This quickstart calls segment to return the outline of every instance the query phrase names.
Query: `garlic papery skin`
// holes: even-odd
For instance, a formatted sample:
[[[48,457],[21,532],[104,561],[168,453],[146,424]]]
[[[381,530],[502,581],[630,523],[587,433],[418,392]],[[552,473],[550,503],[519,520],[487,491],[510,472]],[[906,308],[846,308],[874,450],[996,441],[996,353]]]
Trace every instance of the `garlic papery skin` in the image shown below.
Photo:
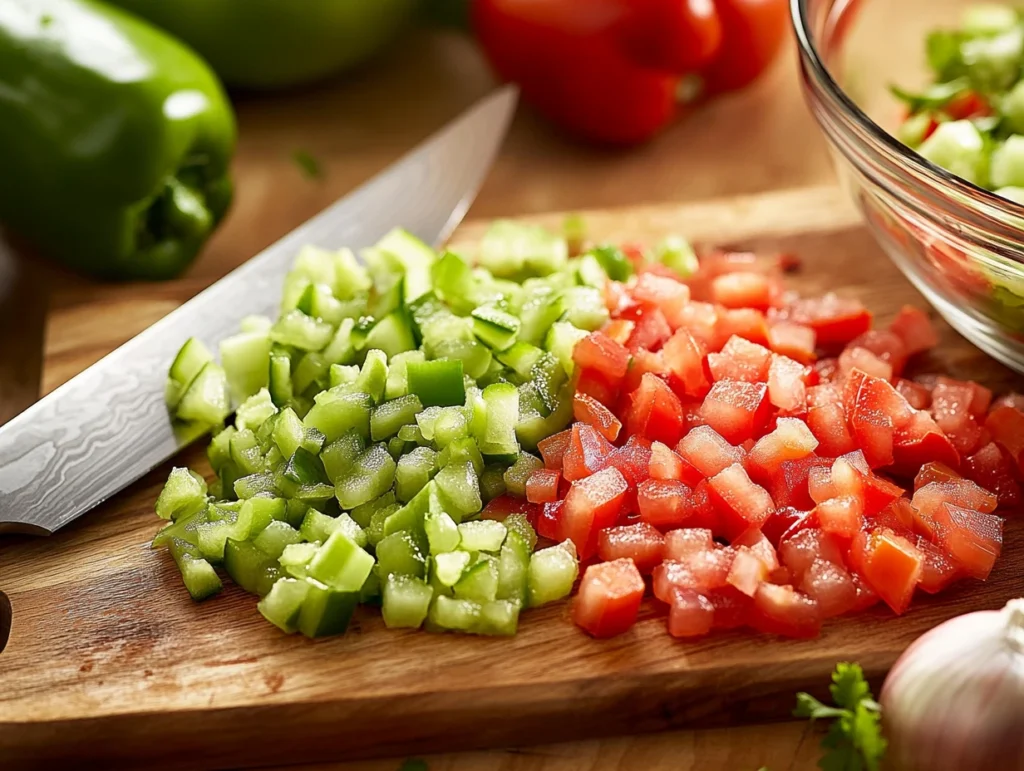
[[[885,767],[894,771],[1024,771],[1024,599],[1010,601],[1003,610],[968,613],[945,622],[919,638],[903,653],[886,678],[881,695],[883,728],[889,743]]]

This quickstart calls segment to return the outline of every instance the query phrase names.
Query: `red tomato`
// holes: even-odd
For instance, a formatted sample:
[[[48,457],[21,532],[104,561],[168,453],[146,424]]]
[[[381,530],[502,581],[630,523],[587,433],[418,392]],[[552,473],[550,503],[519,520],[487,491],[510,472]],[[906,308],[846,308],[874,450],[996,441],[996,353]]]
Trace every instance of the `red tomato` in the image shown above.
[[[933,594],[942,591],[964,575],[954,560],[940,548],[931,542],[924,536],[917,536],[916,545],[923,557],[922,572],[919,587],[927,593]]]
[[[768,327],[768,337],[769,347],[775,352],[793,359],[804,364],[812,364],[815,360],[816,335],[814,329],[808,326],[788,321],[776,321]]]
[[[902,339],[892,331],[872,329],[857,337],[850,343],[850,347],[858,347],[866,349],[879,359],[889,365],[893,374],[898,375],[902,372],[908,355],[905,344]],[[891,379],[891,376],[884,379]]]
[[[767,571],[772,572],[778,569],[780,565],[775,547],[761,530],[749,530],[733,540],[732,546],[737,548],[744,547],[748,549],[764,564]]]
[[[563,476],[570,481],[574,481],[585,478],[602,468],[605,460],[613,450],[612,445],[591,426],[584,424],[577,423],[572,426],[570,441],[563,457]]]
[[[562,475],[558,470],[538,469],[529,476],[526,485],[526,496],[528,501],[532,503],[549,503],[557,500],[559,484]]]
[[[1006,453],[991,441],[963,461],[962,468],[965,476],[985,489],[993,492],[997,497],[999,507],[1014,507],[1022,500],[1021,488],[1015,477],[1013,467]]]
[[[726,343],[721,352],[708,354],[708,364],[713,380],[734,380],[752,383],[763,383],[767,381],[771,352],[767,348],[734,335]]]
[[[637,282],[632,291],[634,299],[641,302],[650,304],[658,308],[669,325],[673,330],[681,327],[685,315],[685,311],[690,299],[690,290],[688,286],[672,278],[668,278],[649,273],[644,273],[638,277]]]
[[[921,579],[924,557],[915,545],[905,538],[879,528],[870,534],[859,533],[851,546],[851,565],[855,564],[869,585],[897,615],[902,614],[909,606],[914,590]]]
[[[835,457],[851,451],[856,447],[854,440],[849,430],[843,405],[837,403],[811,408],[807,414],[807,425],[819,443],[817,452],[823,456]]]
[[[966,508],[948,502],[942,504],[934,515],[938,543],[955,561],[968,576],[984,580],[988,577],[1001,551],[1003,538],[1003,521],[1000,517]]]
[[[573,606],[573,621],[594,637],[611,637],[627,631],[636,621],[645,586],[642,577],[631,559],[619,559],[614,561],[594,564],[588,567],[581,581]]]
[[[817,343],[821,345],[841,345],[849,342],[870,328],[872,319],[871,315],[858,300],[844,298],[831,293],[819,298],[800,298],[779,313],[779,318],[792,321],[810,327],[815,331]]]
[[[838,375],[840,379],[844,378],[853,370],[858,370],[870,376],[888,380],[893,376],[893,370],[891,365],[867,349],[852,344],[844,348],[838,359]]]
[[[848,571],[840,564],[821,558],[814,560],[804,573],[799,588],[809,597],[817,602],[823,618],[828,618],[844,614],[852,609],[857,599],[857,587]]]
[[[665,529],[684,526],[694,512],[689,504],[692,493],[690,489],[680,481],[648,479],[639,484],[637,493],[638,505],[641,518],[644,522],[659,528]]]
[[[733,335],[761,345],[768,345],[768,325],[765,315],[761,310],[750,308],[743,308],[727,309],[718,305],[717,318],[715,325],[714,334],[715,348],[719,347]]]
[[[972,388],[966,384],[956,384],[938,383],[932,391],[931,413],[937,425],[950,440],[961,457],[971,454],[978,446],[981,439],[981,428],[975,420],[971,412],[971,407],[974,396]]]
[[[680,455],[665,445],[659,442],[653,442],[651,450],[651,459],[649,465],[649,475],[655,479],[676,479],[684,482],[687,486],[692,487],[699,483],[704,478],[702,474],[688,462],[682,459]]]
[[[914,510],[909,500],[905,498],[898,498],[874,517],[873,522],[876,527],[884,527],[902,536],[909,538],[914,534]]]
[[[726,537],[734,538],[751,528],[760,529],[775,507],[766,490],[752,482],[746,472],[740,464],[734,464],[709,480],[708,488],[709,496],[721,519],[721,526]]]
[[[619,405],[616,409],[620,412],[629,406],[629,395],[639,387],[645,374],[651,373],[665,380],[672,378],[672,373],[664,358],[662,351],[653,352],[644,350],[637,350],[633,354],[629,369],[621,384],[617,398],[613,395],[606,404],[610,406]]]
[[[606,562],[627,558],[632,560],[641,573],[648,574],[663,561],[665,552],[665,538],[660,531],[643,521],[637,524],[608,528],[599,533],[598,553],[599,558]]]
[[[953,119],[958,120],[992,115],[992,109],[985,97],[973,90],[968,90],[959,94],[943,107],[943,111]]]
[[[622,511],[628,488],[626,480],[618,469],[606,468],[586,478],[574,482],[565,499],[561,518],[563,527],[559,538],[572,540],[582,561],[587,559],[597,552],[597,534],[603,529],[614,525]]]
[[[613,382],[621,379],[625,376],[629,363],[630,355],[627,349],[601,332],[594,332],[578,342],[573,349],[573,361],[582,368],[595,370]]]
[[[913,508],[927,516],[934,516],[942,504],[948,502],[985,513],[994,512],[998,504],[998,498],[969,479],[958,478],[942,482],[932,482],[916,490],[911,501]]]
[[[736,550],[726,581],[742,593],[750,597],[755,595],[761,582],[767,579],[769,571],[764,562],[745,547],[741,547]]]
[[[592,427],[606,439],[610,442],[615,442],[623,425],[608,408],[589,395],[577,393],[574,397],[573,407],[575,419]]]
[[[686,395],[700,397],[706,393],[709,385],[704,368],[704,348],[687,328],[680,328],[665,344],[662,351],[664,361],[674,379],[678,380],[681,389]]]
[[[613,382],[599,371],[593,369],[579,368],[576,378],[576,392],[589,395],[602,404],[614,404],[620,389],[619,381]]]
[[[622,27],[623,42],[634,59],[652,69],[669,69],[680,72],[691,71],[705,65],[713,59],[721,46],[722,26],[714,3],[706,3],[695,0],[666,3],[659,0],[630,0],[629,7],[631,11]]]
[[[910,356],[933,348],[939,344],[939,337],[931,321],[924,312],[913,306],[904,305],[899,313],[890,326],[890,330],[898,336],[903,342],[906,354]]]
[[[797,531],[791,535],[784,537],[779,546],[779,554],[782,564],[789,568],[795,578],[800,580],[816,559],[823,559],[840,566],[844,564],[843,551],[840,540],[816,527],[809,527]]]
[[[777,418],[775,429],[758,440],[749,453],[747,467],[754,476],[761,479],[769,479],[777,473],[784,462],[802,459],[813,453],[819,443],[804,422],[795,418]]]
[[[938,375],[933,389],[939,385],[967,386],[972,393],[969,411],[976,419],[983,421],[992,403],[993,395],[991,390],[973,381],[962,381]]]
[[[912,408],[919,410],[924,410],[929,408],[931,401],[931,390],[917,383],[902,378],[898,378],[895,383],[896,390],[905,398]]]
[[[923,465],[914,480],[914,487],[915,491],[932,482],[945,482],[960,479],[961,475],[948,466],[939,462],[930,462]]]
[[[852,411],[849,421],[852,434],[856,444],[864,454],[872,468],[876,468],[891,465],[894,461],[893,447],[895,430],[891,416],[886,412],[873,406],[870,396],[862,401],[858,397],[858,402]]]
[[[538,515],[538,507],[531,503],[521,498],[510,495],[501,495],[488,502],[481,514],[481,519],[486,519],[502,521],[509,515],[519,513],[525,514],[532,523]]]
[[[809,493],[809,475],[812,468],[819,467],[827,469],[832,465],[831,459],[820,457],[812,453],[798,460],[784,461],[770,479],[766,488],[778,508],[792,507],[801,510],[812,508],[815,503]]]
[[[733,629],[741,627],[748,623],[754,601],[728,584],[719,588],[709,590],[706,595],[714,608],[713,629]]]
[[[693,555],[703,552],[716,551],[719,547],[714,543],[712,531],[705,528],[686,527],[679,529],[671,530],[666,533],[665,550],[665,560],[686,561]]]
[[[785,356],[773,354],[771,358],[767,379],[769,400],[771,404],[783,411],[791,414],[802,413],[807,408],[806,387],[804,381],[804,367],[798,362]]]
[[[772,297],[771,284],[767,276],[763,274],[754,272],[732,272],[715,277],[711,284],[711,295],[713,302],[730,309],[743,308],[754,308],[764,311],[770,306]]]
[[[860,530],[864,521],[861,501],[853,496],[843,496],[824,500],[816,506],[814,511],[818,524],[824,532],[829,533],[841,539],[852,539]]]
[[[994,442],[1007,452],[1020,471],[1024,474],[1024,412],[1008,406],[999,406],[991,411],[984,425],[989,431]]]
[[[1012,392],[1003,395],[996,399],[992,404],[992,410],[1002,407],[1010,407],[1024,413],[1024,394]]]
[[[546,468],[554,470],[562,470],[564,455],[568,448],[571,440],[572,434],[571,430],[568,429],[552,435],[540,441],[537,446],[540,453],[544,461]]]
[[[709,426],[697,426],[687,433],[679,442],[677,450],[681,457],[703,475],[709,479],[731,465],[743,461],[743,451],[727,442],[719,433]]]
[[[603,327],[601,331],[610,338],[621,345],[625,346],[636,325],[633,321],[619,318],[611,320]],[[609,284],[617,284],[617,282],[606,282]]]
[[[762,583],[756,592],[750,623],[757,631],[789,637],[804,638],[815,637],[820,631],[822,613],[817,602],[809,597],[798,592],[791,587]]]
[[[727,580],[735,552],[730,548],[715,547],[710,549],[693,553],[680,560],[667,560],[655,568],[652,574],[652,585],[655,596],[665,602],[671,602],[671,596],[674,588],[685,588],[706,592],[727,586]]]
[[[638,389],[632,395],[632,404],[626,419],[627,430],[630,435],[640,435],[650,440],[675,445],[683,434],[682,406],[678,396],[672,391],[664,381],[652,374],[645,374]]]
[[[718,322],[719,313],[716,307],[710,303],[696,301],[691,302],[682,309],[679,320],[679,328],[687,330],[703,349],[713,350],[718,346],[713,347],[717,339],[716,327]]]
[[[625,347],[631,352],[642,350],[656,351],[661,348],[663,344],[672,334],[672,329],[659,307],[644,304],[636,306],[628,311],[624,312],[624,316],[633,320],[635,325],[629,337],[625,343]]]
[[[722,42],[712,63],[704,72],[707,88],[712,93],[739,89],[754,81],[768,66],[781,48],[786,39],[789,23],[788,3],[783,0],[717,0],[714,4],[722,27]]]
[[[679,638],[688,638],[706,635],[712,630],[715,608],[709,599],[702,594],[691,589],[676,587],[671,591],[670,607],[668,621],[668,631],[671,636]]]
[[[559,501],[543,504],[536,520],[536,529],[539,536],[555,541],[560,540],[562,531],[562,512],[564,508],[564,501]]]
[[[763,383],[755,384],[729,380],[715,382],[701,407],[701,414],[705,421],[728,441],[734,444],[738,444],[750,438],[764,429],[770,413],[770,404],[767,399],[767,386]]]
[[[896,431],[893,445],[894,462],[892,468],[893,473],[908,477],[916,475],[921,466],[929,462],[938,462],[955,468],[960,465],[959,455],[949,439],[941,431],[927,412],[919,410],[907,424]]]

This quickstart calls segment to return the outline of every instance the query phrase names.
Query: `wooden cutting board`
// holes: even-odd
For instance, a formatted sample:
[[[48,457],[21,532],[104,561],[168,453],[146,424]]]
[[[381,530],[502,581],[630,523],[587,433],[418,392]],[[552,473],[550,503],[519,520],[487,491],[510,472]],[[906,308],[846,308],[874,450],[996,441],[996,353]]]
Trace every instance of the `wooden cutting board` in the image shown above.
[[[1018,575],[1024,564],[1024,527],[1008,522],[1005,554],[987,584],[969,583],[941,597],[920,600],[901,619],[882,609],[830,622],[816,641],[785,641],[738,631],[691,643],[673,640],[654,604],[645,605],[635,629],[613,640],[592,641],[569,622],[567,603],[524,613],[515,639],[493,639],[388,631],[373,611],[361,612],[347,636],[314,642],[278,633],[258,615],[253,598],[232,587],[202,605],[191,602],[168,555],[150,551],[148,543],[159,526],[152,505],[171,464],[166,465],[50,539],[10,538],[0,543],[0,585],[14,608],[9,642],[0,657],[0,756],[3,767],[53,767],[57,763],[215,768],[497,746],[787,716],[797,689],[822,689],[836,660],[857,660],[877,680],[913,638],[942,620],[973,609],[995,608],[1022,592]],[[925,303],[878,249],[838,190],[820,188],[680,207],[663,206],[594,213],[586,217],[595,238],[651,241],[677,231],[699,242],[797,254],[804,262],[791,284],[810,293],[834,289],[860,297],[885,324],[903,303]],[[50,390],[203,288],[192,280],[156,286],[69,288],[56,296],[51,313],[45,363],[45,389]],[[923,367],[978,380],[996,389],[1023,388],[1024,383],[941,324],[943,344]],[[482,225],[470,223],[455,238],[466,243],[479,236]],[[193,448],[174,462],[200,463],[202,451]],[[557,225],[558,215],[538,220]]]

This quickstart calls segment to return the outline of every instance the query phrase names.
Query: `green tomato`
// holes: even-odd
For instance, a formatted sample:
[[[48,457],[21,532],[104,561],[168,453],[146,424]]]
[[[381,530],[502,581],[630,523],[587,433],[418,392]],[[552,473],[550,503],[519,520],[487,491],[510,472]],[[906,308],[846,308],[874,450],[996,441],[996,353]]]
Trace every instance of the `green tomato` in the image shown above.
[[[111,0],[175,34],[196,49],[210,64],[227,85],[255,89],[273,89],[310,82],[361,63],[392,41],[416,14],[420,0],[172,0]]]

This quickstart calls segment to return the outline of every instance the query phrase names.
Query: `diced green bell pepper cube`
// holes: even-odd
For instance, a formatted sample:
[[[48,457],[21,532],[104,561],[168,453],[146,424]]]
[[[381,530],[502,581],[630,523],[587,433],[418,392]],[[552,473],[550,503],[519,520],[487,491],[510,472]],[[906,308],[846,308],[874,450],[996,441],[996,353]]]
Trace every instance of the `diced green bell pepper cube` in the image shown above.
[[[280,576],[280,570],[276,556],[272,556],[251,542],[228,539],[224,551],[224,568],[233,581],[245,591],[262,596],[269,592],[274,583]]]
[[[220,366],[213,362],[208,362],[185,389],[174,410],[174,417],[179,420],[204,425],[214,426],[224,421],[230,413],[230,399],[226,374]]]
[[[403,507],[396,503],[392,503],[374,511],[371,517],[369,524],[366,529],[369,545],[374,547],[386,536],[385,529],[387,520],[395,513],[403,508]]]
[[[284,577],[276,581],[269,592],[260,601],[257,606],[260,612],[265,618],[284,632],[290,634],[297,631],[299,617],[303,604],[311,585],[304,580]]]
[[[544,341],[549,329],[558,321],[562,314],[562,303],[559,295],[549,289],[545,292],[533,294],[525,301],[519,312],[520,320],[520,331],[518,337],[519,341],[538,346]]]
[[[504,480],[507,491],[521,498],[526,498],[526,484],[531,474],[535,471],[544,468],[544,463],[540,459],[526,452],[521,452],[515,463],[504,472]]]
[[[438,448],[443,449],[455,441],[466,438],[469,432],[469,424],[464,407],[458,406],[442,408],[434,423],[434,434],[433,441]]]
[[[336,517],[329,516],[311,508],[306,514],[299,531],[305,540],[325,542],[334,531],[340,530],[358,545],[364,548],[367,544],[367,537],[365,532],[352,518],[349,514],[343,512]]]
[[[168,544],[169,550],[181,574],[185,586],[193,600],[199,601],[207,598],[219,592],[222,587],[221,581],[212,566],[202,555],[199,549],[194,545],[180,538],[172,538]]]
[[[388,373],[387,356],[383,351],[371,348],[367,353],[358,378],[353,385],[353,389],[369,395],[375,405],[382,401],[386,386]]]
[[[288,575],[294,578],[305,578],[307,574],[307,565],[315,555],[319,547],[319,543],[298,543],[287,545],[279,558],[279,563],[283,571]]]
[[[471,314],[474,321],[474,333],[483,343],[493,350],[500,351],[505,350],[515,343],[521,325],[518,317],[492,306],[483,306],[474,309]]]
[[[376,245],[376,249],[391,255],[404,270],[404,300],[407,304],[413,302],[432,288],[431,269],[437,257],[433,249],[405,230],[395,229],[383,237]]]
[[[653,259],[669,268],[682,278],[688,278],[698,270],[699,266],[696,254],[691,244],[682,237],[674,235],[666,238],[655,247]]]
[[[307,352],[299,359],[292,376],[294,393],[305,394],[311,391],[319,391],[329,384],[329,370],[331,365],[320,352]]]
[[[463,551],[498,552],[506,538],[507,530],[503,523],[493,520],[479,520],[475,521],[465,522],[458,525],[460,536],[460,543],[458,548]]]
[[[359,592],[374,564],[374,558],[338,529],[336,530],[320,548],[307,568],[309,576],[338,591]]]
[[[359,595],[359,602],[362,604],[368,604],[379,605],[381,600],[382,586],[379,576],[376,564],[368,576],[361,589]]]
[[[305,436],[305,427],[294,411],[290,407],[286,407],[278,414],[274,424],[272,437],[283,457],[291,457],[302,444]]]
[[[314,404],[304,418],[304,425],[309,428],[316,428],[323,434],[327,443],[335,441],[348,431],[354,430],[367,439],[370,435],[370,415],[373,404],[372,397],[367,393],[356,391],[344,394],[336,394],[331,398]]]
[[[214,357],[207,347],[197,338],[192,337],[187,340],[177,354],[169,369],[166,397],[167,407],[173,411],[181,397],[187,388],[203,369],[207,363],[212,362]]]
[[[544,407],[542,414],[549,414],[557,408],[560,395],[567,381],[567,376],[561,363],[551,353],[545,353],[538,360],[531,372],[530,381],[535,387]]]
[[[350,515],[355,522],[364,529],[370,526],[371,518],[377,511],[390,506],[395,503],[396,499],[395,493],[390,490],[379,497],[359,506],[351,510]]]
[[[602,293],[593,287],[581,287],[577,286],[562,291],[562,304],[565,320],[582,329],[593,331],[600,329],[609,320],[609,315]]]
[[[514,636],[517,630],[517,625],[521,604],[515,600],[507,599],[498,599],[482,604],[480,617],[473,631],[478,634],[493,636]]]
[[[388,401],[409,394],[407,371],[408,365],[415,362],[423,362],[425,358],[424,352],[417,350],[412,350],[395,355],[390,359],[384,397]]]
[[[231,459],[243,474],[253,474],[264,470],[264,459],[262,448],[255,435],[250,429],[246,428],[235,432],[230,441],[230,449]]]
[[[478,513],[483,507],[476,470],[472,462],[467,461],[462,463],[449,463],[439,470],[434,480],[442,501],[446,504],[445,509],[460,521],[468,516]]]
[[[471,437],[465,437],[451,442],[438,454],[438,466],[443,467],[450,465],[461,465],[468,462],[472,464],[474,472],[481,473],[484,467],[484,462],[475,440]]]
[[[302,535],[285,521],[274,520],[265,527],[252,541],[255,546],[263,551],[275,560],[279,558],[287,545],[302,542]]]
[[[573,388],[571,382],[567,382],[561,390],[555,409],[546,417],[539,413],[523,414],[516,426],[516,436],[522,447],[529,450],[535,450],[539,442],[549,436],[566,428],[573,419]]]
[[[434,598],[428,615],[428,619],[432,627],[442,630],[470,632],[478,625],[481,614],[481,608],[478,603],[468,600],[454,599],[443,595]]]
[[[461,578],[472,560],[472,556],[469,552],[460,550],[432,555],[432,568],[433,574],[441,585],[447,587],[453,587]]]
[[[186,468],[173,468],[166,483],[156,501],[156,512],[159,517],[176,521],[181,518],[189,516],[206,508],[207,502],[207,486],[205,480],[198,474]]]
[[[266,528],[272,521],[283,520],[287,510],[285,499],[267,496],[250,497],[243,502],[239,513],[240,519],[249,521],[249,537],[254,538]]]
[[[236,433],[236,429],[232,426],[227,426],[221,431],[215,434],[207,450],[207,455],[214,472],[219,472],[222,467],[231,462],[230,444],[232,436]]]
[[[498,277],[517,278],[526,275],[544,276],[562,269],[568,260],[568,247],[565,239],[541,227],[523,224],[507,220],[496,220],[489,228],[481,240],[478,257],[479,264]]]
[[[566,321],[558,321],[548,330],[545,340],[545,349],[559,361],[565,374],[570,375],[574,372],[575,364],[572,357],[574,349],[577,343],[589,334],[586,330],[581,329]]]
[[[155,549],[167,546],[173,538],[179,538],[198,547],[198,536],[196,531],[198,526],[208,521],[208,506],[204,505],[202,509],[188,516],[182,516],[177,520],[169,523],[158,532],[152,541],[151,548]]]
[[[431,361],[412,361],[407,364],[407,382],[409,392],[418,396],[422,404],[427,407],[436,406],[460,406],[465,402],[464,367],[462,360],[452,359],[436,359]]]
[[[400,531],[384,537],[376,546],[376,553],[379,573],[383,578],[394,574],[409,575],[421,578],[425,575],[425,555],[413,534],[409,531]]]
[[[419,398],[414,393],[383,403],[373,409],[370,418],[370,433],[372,441],[376,442],[385,440],[397,434],[399,429],[405,425],[415,424],[416,416],[423,408]]]
[[[331,389],[354,384],[358,377],[360,370],[358,366],[352,365],[348,365],[332,364],[329,373],[329,384]]]
[[[406,502],[412,499],[433,477],[437,470],[437,453],[428,447],[418,447],[400,458],[397,464],[395,476],[395,497],[402,502]]]
[[[275,404],[280,408],[286,407],[293,401],[294,395],[291,373],[291,359],[283,350],[271,351],[268,381],[268,389]]]
[[[522,341],[516,343],[507,349],[496,354],[496,358],[503,364],[511,369],[522,379],[527,379],[537,361],[544,351],[536,346]],[[558,322],[555,324],[564,324],[567,322]]]
[[[298,631],[308,638],[316,638],[344,633],[347,629],[354,611],[360,600],[360,592],[343,591],[335,590],[312,578],[306,577],[305,581],[310,586],[302,603],[297,624]]]
[[[369,447],[359,455],[347,476],[336,485],[336,495],[343,509],[349,510],[381,496],[393,486],[395,475],[396,463],[383,444],[376,444]]]
[[[263,387],[246,399],[236,410],[235,425],[239,430],[248,429],[257,431],[267,419],[278,412],[267,389]]]
[[[365,344],[367,348],[382,350],[389,358],[415,349],[416,345],[411,326],[411,321],[403,310],[396,310],[387,315],[375,324],[368,334]]]
[[[424,516],[424,529],[427,537],[431,556],[456,550],[460,542],[460,536],[457,524],[447,512],[441,511],[428,511]]]
[[[528,578],[528,606],[536,607],[568,596],[571,592],[578,573],[578,565],[575,551],[570,541],[534,552],[530,559]]]
[[[499,383],[488,386],[483,393],[483,399],[486,406],[486,420],[483,432],[477,436],[480,452],[485,456],[513,456],[519,453],[519,445],[514,431],[519,417],[519,399],[516,387],[507,383]]]
[[[487,502],[504,494],[506,491],[504,479],[504,469],[500,466],[496,465],[486,466],[480,474],[479,479],[479,483],[482,501]]]
[[[517,601],[520,605],[525,605],[528,594],[528,579],[531,550],[527,542],[520,533],[509,530],[498,557],[498,583],[496,593],[497,599],[509,599]]]
[[[484,603],[494,600],[497,592],[499,577],[498,561],[482,554],[480,559],[463,573],[459,580],[453,587],[455,597],[459,599],[467,599],[480,603]]]
[[[434,437],[434,428],[437,418],[440,416],[442,407],[432,406],[426,408],[416,416],[417,425],[426,441],[432,441]]]
[[[602,245],[593,248],[588,254],[595,258],[609,278],[615,281],[626,281],[634,272],[632,262],[619,247],[612,245]]]
[[[239,403],[269,386],[269,365],[271,346],[269,330],[254,332],[244,332],[224,339],[220,344],[220,358],[234,399]]]
[[[334,382],[334,366],[352,365],[356,359],[356,353],[353,338],[353,333],[355,325],[355,319],[347,318],[341,321],[331,340],[322,352],[323,359],[330,364],[331,382],[332,387],[338,383]]]
[[[278,319],[270,330],[270,339],[278,344],[290,346],[305,351],[318,351],[324,349],[333,337],[335,330],[329,323],[313,318],[298,310],[292,310],[287,312]]]
[[[419,628],[427,617],[433,595],[433,589],[421,579],[408,575],[393,574],[388,576],[383,586],[382,613],[385,625],[389,628]]]
[[[365,450],[366,444],[364,438],[355,430],[348,432],[322,449],[320,453],[320,458],[328,478],[336,485],[351,469],[359,455]]]

